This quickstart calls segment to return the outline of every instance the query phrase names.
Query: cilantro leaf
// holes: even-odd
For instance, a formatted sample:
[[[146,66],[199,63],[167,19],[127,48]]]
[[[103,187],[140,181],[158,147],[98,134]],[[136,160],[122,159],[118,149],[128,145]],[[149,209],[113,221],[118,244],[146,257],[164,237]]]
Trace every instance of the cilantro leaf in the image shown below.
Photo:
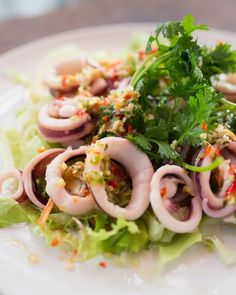
[[[152,147],[151,144],[148,139],[144,136],[140,134],[136,135],[127,135],[127,137],[126,138],[131,141],[135,144],[142,150],[145,152],[150,151],[151,151]]]
[[[176,130],[178,140],[176,145],[179,145],[183,143],[187,144],[196,145],[200,143],[201,139],[200,134],[205,132],[199,128],[200,125],[203,121],[207,124],[211,124],[211,120],[210,116],[217,102],[217,97],[207,86],[204,90],[200,90],[195,96],[190,96],[188,100],[186,105],[181,112],[177,113],[175,119],[175,125],[174,129]]]
[[[232,49],[230,44],[224,43],[219,43],[213,48],[209,48],[205,46],[201,49],[202,63],[201,70],[206,78],[210,79],[211,76],[217,74],[231,72],[235,72],[236,70],[236,50]]]
[[[188,34],[188,35],[197,30],[208,30],[208,27],[205,25],[195,25],[194,22],[195,21],[194,17],[190,14],[188,15],[187,15],[182,19],[181,23],[183,27],[186,34]]]

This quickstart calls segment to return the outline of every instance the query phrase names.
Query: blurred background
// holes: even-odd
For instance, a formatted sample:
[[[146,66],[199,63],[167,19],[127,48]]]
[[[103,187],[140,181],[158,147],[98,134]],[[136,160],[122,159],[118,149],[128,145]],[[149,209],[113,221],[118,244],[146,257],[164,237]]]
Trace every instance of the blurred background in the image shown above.
[[[178,19],[188,13],[192,13],[199,23],[205,23],[212,27],[236,32],[236,19],[235,15],[236,7],[236,0],[0,0],[0,53],[6,51],[24,43],[51,34],[83,27],[111,23],[134,22],[159,22],[174,19]]]

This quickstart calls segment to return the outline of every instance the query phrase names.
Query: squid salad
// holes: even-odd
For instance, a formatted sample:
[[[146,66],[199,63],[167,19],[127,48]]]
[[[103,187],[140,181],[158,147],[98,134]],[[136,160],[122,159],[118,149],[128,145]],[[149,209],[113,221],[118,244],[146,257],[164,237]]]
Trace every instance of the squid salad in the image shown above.
[[[157,263],[164,264],[178,257],[188,248],[197,243],[217,252],[228,265],[236,262],[231,250],[219,234],[207,229],[209,224],[225,228],[236,223],[236,51],[228,44],[220,41],[210,46],[199,43],[196,30],[208,30],[207,26],[197,24],[190,14],[179,21],[171,21],[160,25],[143,41],[133,41],[127,49],[115,52],[93,53],[66,50],[51,54],[35,79],[17,78],[29,91],[26,100],[17,112],[14,127],[1,127],[1,156],[4,166],[0,173],[0,228],[22,224],[30,227],[39,238],[44,240],[47,247],[57,247],[72,255],[79,262],[101,255],[105,257],[133,256],[148,250],[157,252]]]

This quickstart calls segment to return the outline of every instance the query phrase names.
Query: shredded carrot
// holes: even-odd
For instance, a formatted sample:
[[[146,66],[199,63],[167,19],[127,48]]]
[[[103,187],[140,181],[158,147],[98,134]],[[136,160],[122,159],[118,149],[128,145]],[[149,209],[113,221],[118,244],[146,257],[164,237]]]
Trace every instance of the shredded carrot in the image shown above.
[[[104,261],[100,261],[102,262],[99,262],[99,266],[103,268],[106,268],[107,265],[106,264]]]
[[[200,128],[205,131],[208,131],[208,127],[206,123],[204,122],[203,122],[200,124]]]
[[[235,166],[232,164],[230,164],[229,173],[232,175],[236,174],[235,173]]]
[[[167,187],[166,186],[162,187],[162,188],[160,192],[160,194],[162,198],[166,197],[167,191]]]
[[[39,225],[42,227],[44,227],[45,224],[48,218],[48,217],[54,206],[54,202],[50,199],[49,199],[45,207],[42,212],[38,221]]]

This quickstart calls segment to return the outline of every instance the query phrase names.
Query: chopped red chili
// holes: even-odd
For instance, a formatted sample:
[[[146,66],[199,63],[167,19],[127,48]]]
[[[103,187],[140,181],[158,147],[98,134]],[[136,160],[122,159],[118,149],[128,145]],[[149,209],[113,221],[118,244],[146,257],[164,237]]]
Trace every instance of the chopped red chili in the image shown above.
[[[119,187],[116,181],[114,180],[108,180],[108,182],[107,182],[109,186],[111,186],[115,189]]]
[[[229,198],[234,197],[236,197],[236,180],[235,180],[226,192],[225,195],[225,197]]]
[[[104,261],[101,261],[101,263],[100,261],[98,265],[103,268],[106,268],[107,265],[106,264]]]
[[[160,194],[162,198],[166,197],[167,191],[167,189],[165,185],[164,188],[163,186],[160,192]]]
[[[52,247],[55,247],[59,245],[60,241],[58,238],[56,238],[52,240],[50,244]]]
[[[208,127],[206,123],[204,122],[203,122],[200,124],[200,128],[205,131],[208,131]]]

